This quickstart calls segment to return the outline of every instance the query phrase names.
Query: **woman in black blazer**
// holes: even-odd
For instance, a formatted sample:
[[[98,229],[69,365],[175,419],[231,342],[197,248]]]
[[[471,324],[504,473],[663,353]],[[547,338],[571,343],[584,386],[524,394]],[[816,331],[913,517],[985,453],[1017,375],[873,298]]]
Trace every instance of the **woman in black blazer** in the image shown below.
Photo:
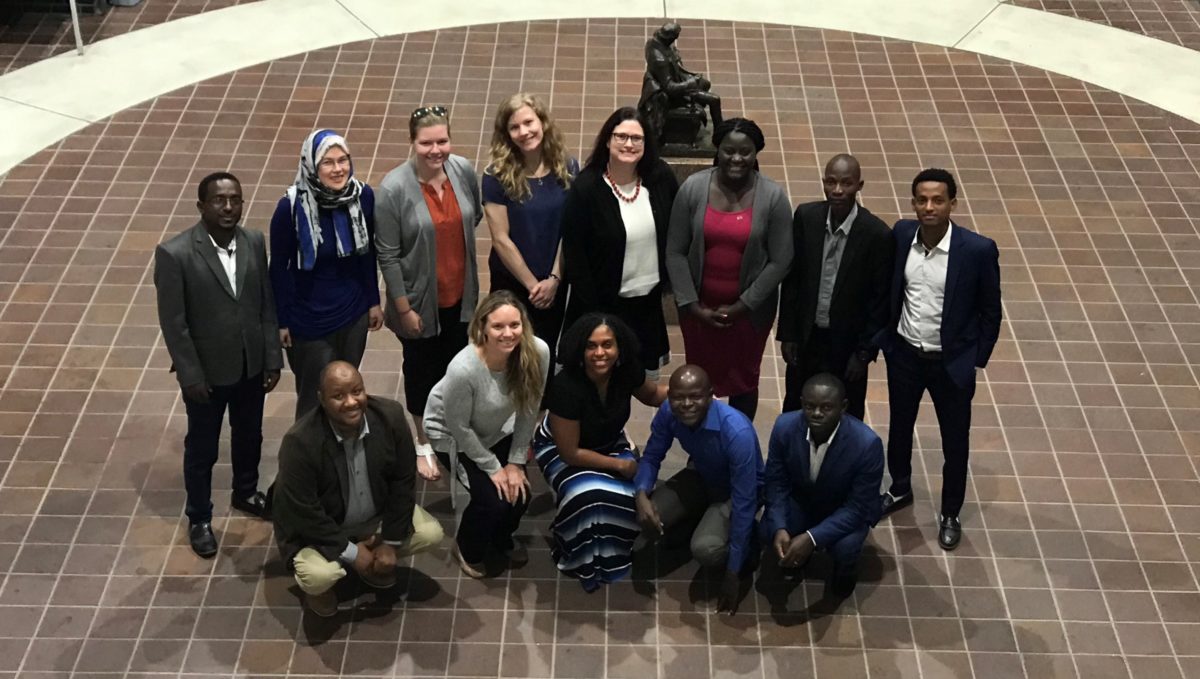
[[[678,183],[668,165],[660,159],[647,123],[634,107],[622,107],[609,116],[597,136],[593,151],[568,193],[563,215],[563,268],[570,287],[565,327],[587,312],[606,312],[618,316],[634,330],[641,346],[639,360],[648,372],[656,372],[668,360],[670,351],[661,301],[666,276],[664,265],[667,228]]]

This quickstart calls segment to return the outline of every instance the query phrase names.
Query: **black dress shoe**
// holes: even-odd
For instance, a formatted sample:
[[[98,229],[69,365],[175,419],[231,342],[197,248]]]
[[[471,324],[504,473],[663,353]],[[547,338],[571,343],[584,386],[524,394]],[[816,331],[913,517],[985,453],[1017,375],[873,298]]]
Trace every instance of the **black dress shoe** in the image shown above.
[[[270,520],[270,514],[268,500],[266,495],[259,491],[245,498],[233,498],[231,504],[234,509],[253,515],[265,520]]]
[[[189,529],[189,539],[192,550],[199,556],[203,558],[211,558],[217,553],[218,549],[217,541],[211,527],[209,522],[192,524]]]
[[[956,548],[961,540],[962,530],[960,521],[957,516],[952,517],[940,516],[940,527],[938,537],[938,542],[940,547],[945,550],[952,550]]]
[[[897,496],[889,492],[882,494],[880,500],[881,500],[882,516],[886,516],[905,507],[909,506],[913,504],[914,498],[911,491]]]
[[[839,572],[835,569],[828,582],[829,591],[837,597],[843,599],[850,597],[854,592],[858,579],[857,571]]]

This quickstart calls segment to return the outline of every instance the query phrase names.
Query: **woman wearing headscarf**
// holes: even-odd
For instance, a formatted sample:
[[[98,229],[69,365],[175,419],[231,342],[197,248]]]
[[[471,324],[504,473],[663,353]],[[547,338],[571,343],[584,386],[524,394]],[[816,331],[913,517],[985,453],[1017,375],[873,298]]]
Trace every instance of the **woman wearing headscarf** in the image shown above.
[[[345,139],[332,130],[324,129],[312,132],[303,142],[296,179],[280,200],[270,223],[270,276],[274,292],[281,341],[296,379],[296,419],[318,405],[319,374],[329,362],[340,359],[359,367],[365,349],[368,331],[382,328],[383,316],[380,305],[374,244],[374,195],[371,187],[354,177],[353,164]]]
[[[440,472],[422,422],[430,392],[444,375],[452,359],[468,344],[468,322],[472,319],[479,296],[474,232],[482,216],[479,179],[470,160],[452,153],[448,110],[441,106],[423,106],[413,111],[408,122],[412,152],[411,159],[388,173],[380,184],[377,243],[380,267],[387,290],[386,323],[402,342],[405,404],[414,422],[419,474],[428,481],[440,478]]]
[[[763,132],[752,120],[732,117],[715,127],[712,140],[717,150],[713,168],[696,173],[683,182],[673,207],[667,239],[666,266],[678,306],[687,362],[703,367],[712,379],[715,396],[729,396],[729,404],[753,419],[757,408],[760,364],[776,312],[779,285],[788,272],[793,250],[790,202],[783,187],[759,173],[757,155],[766,146]]]

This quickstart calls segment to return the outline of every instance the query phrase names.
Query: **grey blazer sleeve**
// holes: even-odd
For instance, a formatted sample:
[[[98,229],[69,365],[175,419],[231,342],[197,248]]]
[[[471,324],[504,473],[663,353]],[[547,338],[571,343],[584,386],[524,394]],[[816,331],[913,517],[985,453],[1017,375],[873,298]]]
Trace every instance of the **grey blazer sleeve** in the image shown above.
[[[282,349],[278,330],[277,313],[268,268],[265,239],[261,232],[253,231],[248,231],[251,235],[258,263],[262,302],[260,315],[264,344],[264,370],[282,372],[283,364]]]
[[[767,262],[759,274],[739,297],[750,309],[759,309],[766,303],[773,302],[779,286],[788,273],[793,255],[793,241],[791,211],[786,194],[778,185],[771,183],[772,192],[766,217],[766,248]]]
[[[375,210],[375,239],[378,267],[384,278],[389,305],[395,299],[408,296],[408,290],[401,267],[402,247],[401,223],[403,207],[398,185],[384,181],[378,188]]]
[[[693,221],[693,213],[696,208],[696,193],[694,189],[697,183],[693,178],[703,176],[707,187],[708,172],[703,172],[686,179],[673,204],[669,222],[665,255],[667,272],[677,305],[682,307],[698,301],[698,294],[693,278],[689,258],[694,236]]]
[[[206,378],[188,326],[182,267],[176,256],[160,244],[155,251],[154,278],[160,327],[180,385],[187,386],[204,383]]]

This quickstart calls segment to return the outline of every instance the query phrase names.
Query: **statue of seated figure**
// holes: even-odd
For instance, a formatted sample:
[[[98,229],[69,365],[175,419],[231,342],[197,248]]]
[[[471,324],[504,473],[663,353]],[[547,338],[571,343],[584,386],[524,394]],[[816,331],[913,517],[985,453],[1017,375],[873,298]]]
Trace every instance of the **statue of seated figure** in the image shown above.
[[[681,32],[679,23],[669,22],[658,29],[647,42],[645,48],[646,71],[638,108],[649,121],[660,147],[683,145],[686,149],[712,155],[711,140],[699,138],[701,129],[705,127],[708,120],[705,107],[711,114],[713,128],[721,122],[720,97],[710,91],[711,83],[701,75],[685,69],[675,43]]]

